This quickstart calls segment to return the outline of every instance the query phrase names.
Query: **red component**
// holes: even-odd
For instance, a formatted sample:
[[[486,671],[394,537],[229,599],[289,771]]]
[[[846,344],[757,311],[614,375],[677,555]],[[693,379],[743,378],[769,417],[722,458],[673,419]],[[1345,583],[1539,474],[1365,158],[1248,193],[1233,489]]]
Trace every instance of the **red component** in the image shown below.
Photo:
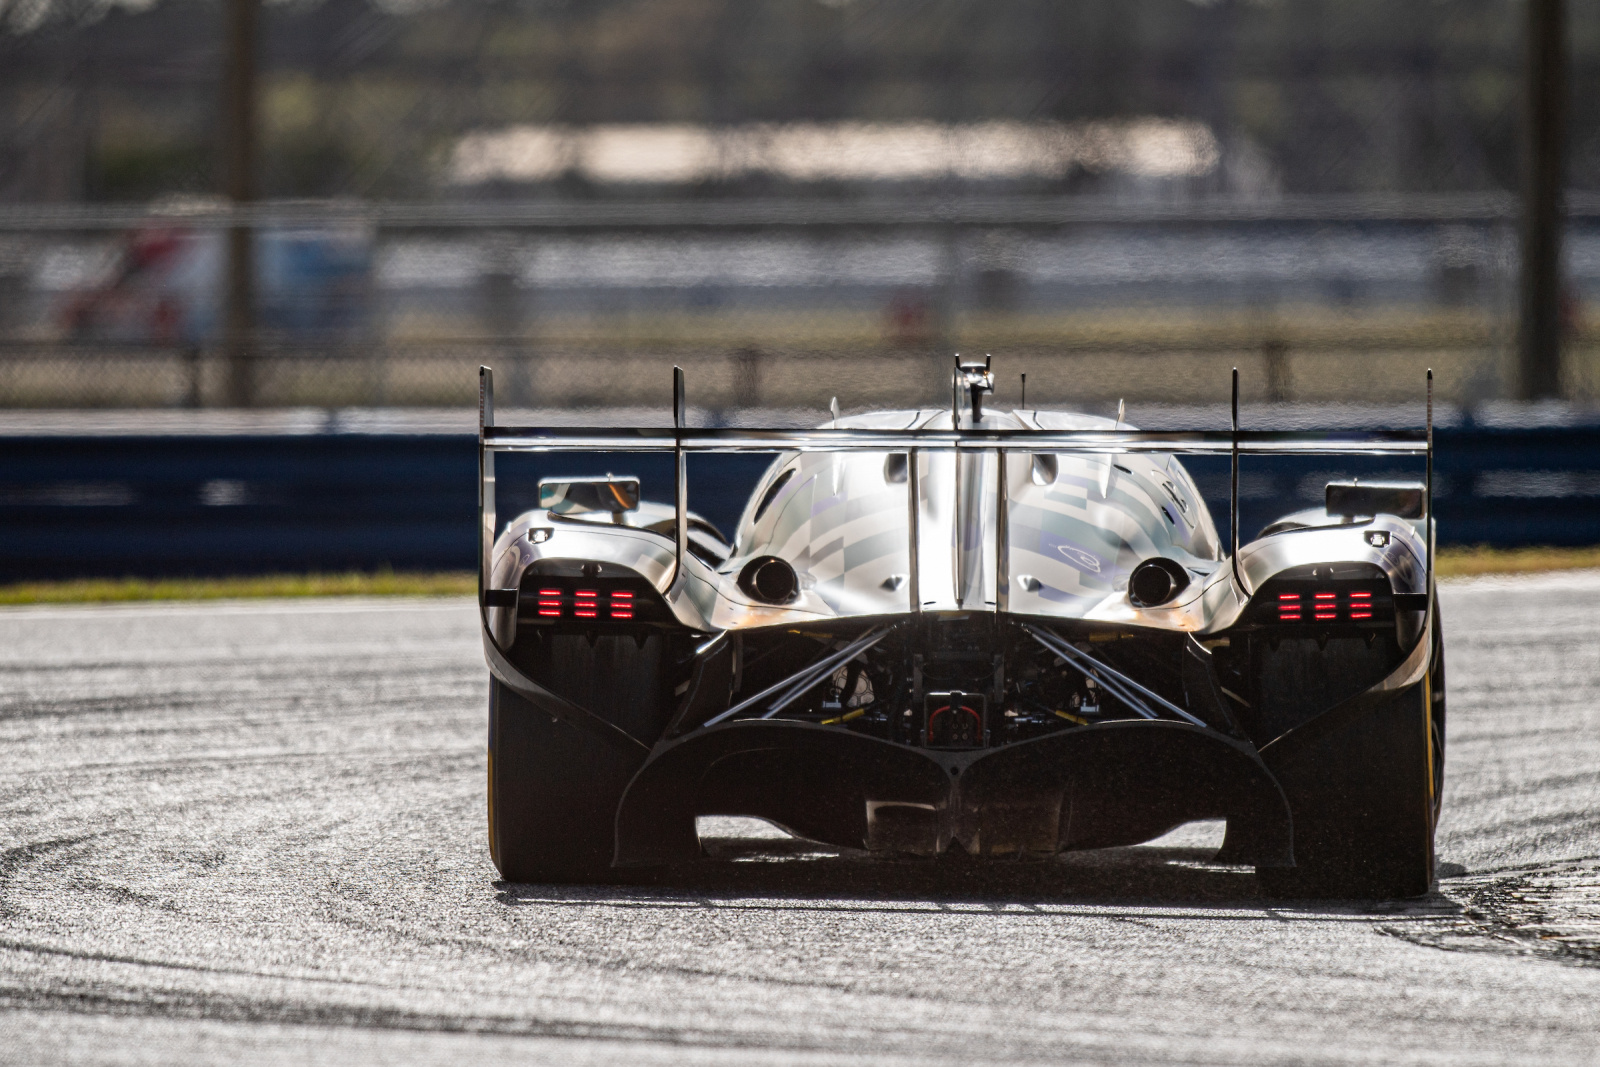
[[[1278,596],[1279,621],[1302,621],[1301,606],[1299,594],[1285,593]]]
[[[982,717],[978,711],[965,705],[943,705],[933,710],[927,721],[926,739],[928,743],[932,743],[934,739],[934,725],[940,716],[953,712],[959,717],[960,712],[972,717],[977,735],[981,737],[982,731]]]
[[[1369,591],[1351,591],[1349,595],[1350,601],[1349,606],[1351,619],[1368,619],[1373,617],[1371,599],[1373,594]]]
[[[631,600],[634,595],[631,591],[621,590],[615,590],[610,593],[612,600]]]
[[[1337,593],[1329,591],[1330,592],[1313,592],[1313,602],[1314,618],[1318,621],[1330,621],[1337,618]]]
[[[539,617],[559,617],[561,613],[561,599],[562,591],[558,588],[553,589],[540,589],[538,593],[539,597],[537,605]]]

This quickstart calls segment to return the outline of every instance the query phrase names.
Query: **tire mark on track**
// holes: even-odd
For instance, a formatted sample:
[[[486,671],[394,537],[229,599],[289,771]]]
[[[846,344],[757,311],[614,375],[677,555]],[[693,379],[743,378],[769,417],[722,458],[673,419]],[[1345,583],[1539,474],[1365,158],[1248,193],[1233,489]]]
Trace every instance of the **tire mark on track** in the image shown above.
[[[1383,933],[1427,947],[1456,952],[1480,952],[1549,960],[1570,965],[1600,968],[1600,858],[1586,857],[1565,862],[1508,868],[1452,879],[1441,891],[1460,905],[1460,915],[1454,922],[1380,927]]]
[[[747,1034],[725,1029],[551,1019],[525,1015],[453,1015],[374,1006],[297,1003],[285,1000],[236,997],[218,994],[172,996],[137,988],[119,997],[101,989],[31,994],[28,990],[0,985],[0,1007],[101,1016],[148,1017],[237,1023],[552,1039],[734,1051],[848,1054],[859,1051],[860,1032],[828,1038],[825,1031],[809,1031],[804,1037],[765,1030]],[[897,1044],[908,1044],[906,1036],[895,1031],[861,1027]]]
[[[84,835],[76,837],[51,839],[13,847],[0,853],[0,918],[13,918],[21,913],[9,903],[10,891],[15,878],[25,868],[33,865],[62,850],[73,848],[93,839],[99,835]]]

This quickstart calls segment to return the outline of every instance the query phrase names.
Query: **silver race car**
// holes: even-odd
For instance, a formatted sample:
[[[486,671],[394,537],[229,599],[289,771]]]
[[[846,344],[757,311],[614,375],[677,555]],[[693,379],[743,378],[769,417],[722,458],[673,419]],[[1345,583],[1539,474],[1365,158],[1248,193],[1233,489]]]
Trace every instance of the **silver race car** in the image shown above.
[[[872,853],[1012,857],[1139,844],[1191,820],[1227,820],[1218,862],[1253,865],[1265,890],[1284,895],[1407,896],[1429,892],[1443,768],[1445,696],[1443,651],[1432,585],[1431,406],[1427,433],[1303,434],[1238,430],[1226,432],[1140,432],[1105,417],[1041,410],[986,411],[990,365],[956,362],[950,408],[873,412],[802,432],[689,428],[677,372],[674,427],[584,430],[496,425],[491,372],[480,372],[480,607],[489,671],[489,840],[495,866],[511,882],[600,881],[624,867],[672,865],[698,858],[697,815],[754,815],[806,838]],[[1329,482],[1325,507],[1287,515],[1238,545],[1238,459],[1261,455],[1416,456],[1427,472],[1417,483]],[[675,500],[646,502],[635,478],[543,480],[537,508],[498,526],[494,461],[500,452],[659,451],[676,457]],[[730,539],[688,509],[686,459],[693,452],[775,452]],[[1232,544],[1224,544],[1179,453],[1232,457]]]

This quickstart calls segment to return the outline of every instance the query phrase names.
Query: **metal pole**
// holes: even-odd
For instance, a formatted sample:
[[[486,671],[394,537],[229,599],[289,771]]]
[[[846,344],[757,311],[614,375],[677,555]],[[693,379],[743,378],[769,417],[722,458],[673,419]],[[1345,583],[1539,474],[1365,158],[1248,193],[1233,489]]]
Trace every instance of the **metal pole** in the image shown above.
[[[1567,103],[1567,66],[1564,0],[1527,0],[1522,187],[1522,255],[1520,289],[1519,356],[1518,395],[1526,401],[1560,395],[1562,302],[1561,249]]]
[[[673,580],[675,584],[682,573],[684,561],[688,551],[688,517],[686,456],[680,435],[675,450],[675,562]],[[682,431],[686,426],[686,402],[684,373],[681,367],[674,367],[673,378],[673,404],[675,429]]]
[[[1433,503],[1434,483],[1433,384],[1433,370],[1428,368],[1426,382],[1426,439],[1427,443],[1425,485],[1425,502],[1427,554],[1425,582],[1425,588],[1428,599],[1426,605],[1424,634],[1428,632],[1433,620],[1434,574],[1434,559],[1436,547],[1436,528]]]
[[[1247,595],[1238,562],[1240,541],[1239,528],[1239,466],[1240,462],[1239,439],[1239,379],[1237,367],[1232,370],[1231,404],[1231,428],[1232,432],[1231,459],[1230,514],[1231,562],[1234,579],[1239,590]]]
[[[245,207],[256,198],[256,73],[259,0],[228,0],[222,127],[224,192],[235,209]],[[226,362],[225,402],[230,406],[249,407],[255,402],[254,366],[256,325],[255,306],[254,236],[250,226],[237,221],[227,230],[224,327]]]
[[[1009,611],[1009,531],[1008,454],[1005,449],[997,449],[997,464],[996,569],[996,614]]]
[[[479,569],[478,583],[480,612],[486,605],[486,591],[491,585],[492,550],[497,522],[496,505],[495,457],[493,451],[485,447],[486,428],[494,426],[494,387],[492,370],[486,366],[480,366],[478,451],[479,465]]]
[[[909,551],[908,570],[908,592],[911,612],[920,613],[921,609],[919,544],[920,534],[920,503],[919,450],[913,447],[907,455],[908,516],[908,547]]]

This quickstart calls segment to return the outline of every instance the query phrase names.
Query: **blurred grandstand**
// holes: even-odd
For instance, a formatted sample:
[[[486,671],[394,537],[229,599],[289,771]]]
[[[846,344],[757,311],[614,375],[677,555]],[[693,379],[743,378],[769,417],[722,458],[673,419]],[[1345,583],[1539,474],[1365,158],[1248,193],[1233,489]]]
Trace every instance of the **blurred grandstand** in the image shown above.
[[[220,7],[204,0],[132,4],[8,0],[0,15],[0,407],[445,406],[470,403],[477,363],[495,363],[512,403],[550,408],[664,403],[668,364],[685,364],[704,407],[822,408],[835,392],[859,404],[935,397],[951,350],[994,352],[1040,402],[1191,404],[1222,400],[1229,366],[1241,366],[1248,400],[1387,403],[1415,398],[1423,367],[1436,367],[1444,399],[1471,409],[1516,393],[1518,5],[1498,0],[1437,4],[990,0],[569,0],[545,3],[292,3],[264,7],[259,202],[238,210],[216,199]],[[1562,394],[1582,405],[1600,394],[1600,325],[1589,310],[1600,293],[1600,13],[1574,7]],[[256,234],[256,320],[245,394],[223,348],[221,257],[225,229],[246,221]]]

